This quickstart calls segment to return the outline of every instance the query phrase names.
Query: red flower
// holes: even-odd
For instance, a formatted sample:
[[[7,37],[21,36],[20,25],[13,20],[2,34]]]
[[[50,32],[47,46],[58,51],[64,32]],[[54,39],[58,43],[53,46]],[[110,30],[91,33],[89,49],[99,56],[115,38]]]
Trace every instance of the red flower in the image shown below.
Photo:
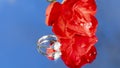
[[[62,46],[61,45],[62,58],[65,64],[71,68],[79,68],[85,64],[92,62],[95,58],[97,53],[95,48],[94,46],[97,41],[97,39],[95,35],[97,26],[98,24],[96,19],[94,15],[95,15],[96,11],[96,7],[95,0],[63,0],[65,1],[61,4],[58,2],[54,2],[49,5],[46,11],[46,23],[48,26],[52,26],[52,29],[55,34],[58,38],[58,39]]]

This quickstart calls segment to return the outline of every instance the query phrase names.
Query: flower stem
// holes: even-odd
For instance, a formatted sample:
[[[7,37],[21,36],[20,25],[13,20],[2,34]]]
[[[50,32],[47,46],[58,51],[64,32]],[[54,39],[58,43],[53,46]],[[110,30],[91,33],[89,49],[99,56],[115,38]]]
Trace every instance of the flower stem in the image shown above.
[[[51,3],[57,1],[55,0],[46,0]]]

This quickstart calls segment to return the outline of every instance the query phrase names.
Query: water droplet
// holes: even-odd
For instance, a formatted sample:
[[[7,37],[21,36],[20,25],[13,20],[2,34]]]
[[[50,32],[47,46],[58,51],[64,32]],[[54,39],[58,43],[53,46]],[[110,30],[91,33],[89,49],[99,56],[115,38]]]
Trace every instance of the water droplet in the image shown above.
[[[92,56],[91,52],[89,55],[90,56]]]
[[[95,54],[96,54],[96,52],[92,53]]]
[[[88,60],[87,58],[87,62],[90,62],[89,58]]]

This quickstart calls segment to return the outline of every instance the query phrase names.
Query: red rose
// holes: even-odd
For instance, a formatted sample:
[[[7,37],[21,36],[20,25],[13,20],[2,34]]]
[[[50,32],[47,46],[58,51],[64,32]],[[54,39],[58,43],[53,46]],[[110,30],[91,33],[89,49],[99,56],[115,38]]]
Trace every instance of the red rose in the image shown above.
[[[95,17],[96,9],[96,7],[95,0],[63,0],[65,1],[61,4],[57,2],[54,2],[49,5],[46,11],[46,23],[48,26],[52,26],[52,29],[55,34],[58,38],[58,39],[62,46],[61,46],[62,58],[65,64],[71,68],[79,68],[85,64],[92,62],[95,58],[97,53],[95,48],[94,46],[97,41],[97,39],[95,35],[96,31],[96,30],[98,23]]]

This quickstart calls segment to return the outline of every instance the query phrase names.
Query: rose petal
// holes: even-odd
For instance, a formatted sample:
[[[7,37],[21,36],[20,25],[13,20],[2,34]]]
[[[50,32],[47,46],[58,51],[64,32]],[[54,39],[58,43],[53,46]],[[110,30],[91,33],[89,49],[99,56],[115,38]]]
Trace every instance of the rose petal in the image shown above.
[[[56,21],[54,20],[57,20],[60,14],[61,6],[62,5],[58,2],[53,2],[47,7],[46,12],[46,23],[49,27],[50,26]]]

